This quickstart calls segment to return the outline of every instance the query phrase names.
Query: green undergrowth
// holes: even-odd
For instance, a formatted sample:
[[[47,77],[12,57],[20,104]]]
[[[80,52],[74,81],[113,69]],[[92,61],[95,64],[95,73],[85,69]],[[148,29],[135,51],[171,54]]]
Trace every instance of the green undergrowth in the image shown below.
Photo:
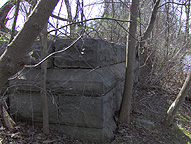
[[[180,124],[177,124],[177,126],[179,129],[180,130],[191,140],[191,135],[186,129],[185,131],[185,127],[184,129]]]
[[[185,102],[182,105],[175,117],[173,121],[173,125],[169,127],[165,127],[163,124],[164,117],[169,106],[168,100],[169,102],[170,98],[164,99],[160,100],[160,103],[156,101],[159,96],[160,95],[154,95],[157,97],[152,97],[149,101],[148,99],[145,104],[138,110],[142,113],[139,116],[135,115],[136,118],[146,120],[154,123],[155,126],[154,129],[149,129],[149,127],[140,124],[138,125],[133,121],[128,125],[122,125],[119,129],[119,133],[117,133],[116,138],[116,139],[112,144],[118,143],[133,144],[139,144],[143,143],[150,144],[156,144],[160,143],[169,144],[191,144],[191,116],[190,109],[191,103]],[[148,106],[150,106],[150,109],[148,109]],[[157,110],[158,107],[158,112]],[[125,131],[124,133],[122,132]]]

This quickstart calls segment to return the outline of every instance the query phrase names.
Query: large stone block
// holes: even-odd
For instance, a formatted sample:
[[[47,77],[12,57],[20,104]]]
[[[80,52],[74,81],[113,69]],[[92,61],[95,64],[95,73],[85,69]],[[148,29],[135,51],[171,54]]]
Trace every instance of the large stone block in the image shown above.
[[[30,51],[34,51],[33,52],[32,56],[35,58],[36,62],[36,63],[40,61],[42,59],[41,57],[41,53],[42,47],[40,41],[35,41],[32,46],[31,45]],[[47,44],[48,54],[49,54],[53,52],[54,52],[54,48],[53,44],[54,46],[54,42],[49,40],[48,42],[47,40]],[[50,57],[48,60],[47,68],[51,68],[53,65],[53,57]],[[40,66],[36,67],[39,68],[40,68]]]
[[[51,123],[58,123],[66,125],[73,125],[86,127],[90,127],[103,128],[103,125],[107,125],[108,121],[112,118],[115,111],[119,110],[122,97],[123,89],[123,82],[115,87],[104,96],[96,97],[89,97],[76,95],[76,96],[57,93],[51,94],[48,95],[49,110],[50,120]],[[31,120],[32,119],[38,122],[42,122],[42,100],[39,92],[32,92],[14,90],[10,97],[10,101],[12,112],[16,112],[20,117]]]
[[[84,41],[80,40],[75,45],[64,52],[56,55],[54,58],[54,65],[61,68],[94,68],[106,66],[123,62],[125,62],[125,46],[118,45],[114,43],[109,43],[106,41],[98,39],[85,39]],[[64,39],[60,39],[55,42],[55,51],[57,51],[65,48],[71,44],[74,40],[72,39],[62,40]]]
[[[55,127],[60,130],[72,136],[79,138],[84,138],[88,140],[95,141],[105,141],[113,137],[113,132],[116,127],[113,117],[115,110],[119,110],[120,106],[118,103],[119,100],[121,102],[122,97],[123,87],[121,87],[122,82],[117,86],[115,87],[105,95],[100,97],[73,96],[70,96],[62,94],[54,94],[54,98],[50,95],[48,99],[49,105],[49,113],[50,123]],[[32,120],[35,122],[42,122],[42,102],[41,98],[40,93],[36,92],[31,93],[15,91],[12,94],[10,98],[11,112],[15,114],[20,118],[26,120]],[[118,99],[118,101],[115,100]]]
[[[125,63],[120,63],[122,64],[112,65],[108,67],[104,67],[97,69],[48,69],[47,78],[47,84],[48,90],[51,94],[48,99],[49,103],[49,107],[50,123],[54,125],[60,124],[54,127],[60,128],[66,133],[75,137],[98,141],[104,141],[113,137],[113,132],[116,127],[113,117],[115,111],[119,110],[122,98],[125,68]],[[14,113],[22,119],[33,120],[36,122],[42,122],[42,102],[40,94],[40,82],[40,69],[31,69],[26,71],[21,75],[20,75],[18,80],[11,81],[10,86],[15,88],[12,92],[10,99],[11,108],[11,112]]]
[[[63,132],[73,137],[83,139],[88,140],[92,142],[99,143],[106,143],[110,141],[114,136],[113,130],[116,128],[109,127],[113,125],[113,123],[108,123],[107,128],[105,125],[104,128],[94,128],[82,127],[78,127],[74,125],[70,126],[72,125],[55,125],[51,124],[50,127],[54,128]],[[113,122],[112,120],[111,122]]]
[[[84,127],[104,128],[104,126],[108,126],[107,124],[112,120],[114,125],[113,117],[115,111],[119,110],[120,106],[117,100],[116,102],[117,98],[121,103],[123,87],[121,89],[117,86],[113,88],[113,89],[103,96],[99,97],[95,97],[77,96],[70,96],[64,95],[64,93],[59,95],[59,108],[60,118],[60,123],[64,125],[72,125]],[[116,91],[120,91],[120,95],[115,95]],[[116,126],[112,125],[110,125],[110,127],[114,127]]]
[[[125,65],[125,46],[121,46],[113,43],[109,43],[105,41],[96,39],[85,39],[84,41],[80,40],[75,45],[64,52],[53,56],[48,61],[47,80],[46,84],[47,84],[48,99],[50,122],[52,126],[74,137],[86,139],[92,141],[104,142],[113,137],[113,131],[117,128],[113,118],[114,112],[119,110],[122,98],[126,68]],[[26,69],[18,78],[18,79],[10,81],[9,85],[11,88],[10,100],[11,108],[11,112],[23,119],[31,120],[42,123],[42,102],[40,94],[41,88],[41,69]],[[60,39],[55,42],[51,41],[49,43],[49,53],[60,50],[70,45],[73,40],[60,40]],[[40,58],[40,51],[41,47],[39,42],[35,42],[31,48],[34,57],[39,60]],[[135,62],[135,72],[138,67]],[[136,80],[137,75],[136,73],[135,78]]]
[[[96,96],[101,96],[105,94],[117,85],[115,84],[123,80],[124,80],[125,74],[125,63],[120,63],[122,64],[113,65],[106,67],[95,69],[48,69],[47,74],[47,88],[53,91],[71,95],[75,95]],[[15,85],[15,86],[18,90],[31,91],[40,91],[40,85],[41,81],[40,76],[40,69],[29,69],[31,70],[27,70],[21,75],[20,75],[18,79],[10,82],[10,85]]]
[[[31,120],[37,122],[42,122],[42,118],[43,114],[42,113],[42,99],[40,93],[36,93],[32,92],[33,93],[27,92],[23,92],[19,91],[15,90],[17,91],[12,92],[10,96],[9,95],[10,101],[10,106],[11,113],[16,115],[18,117],[23,120]],[[57,97],[56,97],[52,95],[48,95],[48,99],[49,115],[49,122],[55,124],[59,122],[58,119],[58,112]]]

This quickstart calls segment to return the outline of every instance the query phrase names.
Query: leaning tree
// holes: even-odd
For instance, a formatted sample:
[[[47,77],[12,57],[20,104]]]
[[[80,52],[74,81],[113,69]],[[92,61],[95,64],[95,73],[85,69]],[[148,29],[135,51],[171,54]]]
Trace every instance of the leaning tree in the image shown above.
[[[32,45],[34,41],[39,34],[42,30],[46,23],[47,23],[48,19],[57,3],[60,0],[40,0],[35,7],[32,12],[29,16],[23,27],[18,33],[8,46],[6,48],[3,54],[1,55],[0,60],[0,91],[7,82],[9,78],[24,67],[24,65],[28,64],[31,62],[31,58],[29,54],[29,49]],[[7,114],[1,104],[1,109],[6,115],[6,120],[3,121],[5,121],[7,126],[11,129],[13,129],[13,127],[9,124],[11,124],[11,120],[7,118]]]

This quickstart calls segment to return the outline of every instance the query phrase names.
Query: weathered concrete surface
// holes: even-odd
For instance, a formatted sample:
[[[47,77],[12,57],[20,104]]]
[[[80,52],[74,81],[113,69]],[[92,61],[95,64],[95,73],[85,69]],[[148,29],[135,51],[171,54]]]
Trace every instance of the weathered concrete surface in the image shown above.
[[[54,128],[68,134],[69,135],[73,137],[83,139],[81,138],[88,140],[92,142],[101,143],[105,144],[106,143],[110,141],[113,137],[114,136],[113,132],[113,128],[109,127],[105,127],[104,129],[94,128],[80,127],[76,127],[74,124],[73,126],[67,125],[69,126],[65,125],[55,125],[51,124],[50,127],[53,128]],[[113,124],[108,123],[108,126]]]
[[[55,56],[54,59],[54,65],[61,68],[95,68],[101,66],[101,67],[119,63],[124,62],[125,62],[125,46],[118,45],[114,43],[109,43],[103,40],[97,39],[86,39],[83,41],[81,40],[75,44],[75,45],[64,52]],[[55,42],[55,51],[61,50],[62,49],[70,45],[74,40],[64,40],[60,39]]]
[[[70,96],[62,94],[54,94],[54,96],[49,94],[48,98],[49,108],[50,123],[57,123],[65,125],[74,125],[80,127],[98,128],[102,128],[109,123],[113,123],[115,122],[108,122],[112,120],[115,110],[119,110],[120,106],[118,102],[121,101],[121,96],[116,94],[123,91],[123,87],[119,86],[114,88],[109,92],[105,95],[101,97],[91,97],[81,96],[77,95],[77,96]],[[19,117],[30,120],[32,119],[37,122],[42,122],[42,102],[41,98],[40,93],[36,92],[30,92],[32,93],[15,91],[10,97],[11,109],[16,112]],[[115,127],[114,125],[111,127]],[[120,83],[123,84],[123,82]]]
[[[106,141],[111,138],[116,127],[113,117],[115,111],[119,110],[122,97],[124,81],[125,63],[120,64],[112,65],[108,67],[104,67],[96,69],[48,69],[47,78],[47,89],[52,92],[48,95],[49,107],[50,123],[54,125],[59,123],[61,130],[68,134],[72,134],[71,133],[70,129],[74,128],[72,135],[79,138],[86,137],[87,140]],[[12,93],[10,98],[11,112],[14,113],[22,119],[33,120],[36,122],[42,122],[42,103],[40,93],[40,69],[31,69],[25,71],[18,79],[10,82],[10,86],[13,86],[15,90]]]
[[[30,49],[32,51],[33,51],[32,57],[34,57],[36,61],[37,62],[38,62],[42,59],[41,56],[41,51],[42,47],[40,41],[35,41]],[[54,42],[49,40],[47,43],[48,54],[52,53],[53,51],[54,53]],[[48,59],[47,68],[49,68],[53,67],[53,57],[51,57]],[[40,66],[36,67],[39,68],[40,68]]]
[[[60,123],[66,125],[74,125],[79,127],[100,128],[104,128],[104,126],[109,126],[108,124],[114,123],[109,127],[115,127],[115,125],[113,119],[114,111],[119,110],[120,106],[117,102],[116,99],[118,99],[121,103],[121,96],[119,95],[115,95],[117,91],[121,93],[122,93],[123,89],[123,87],[115,87],[109,92],[105,95],[101,97],[95,97],[75,96],[68,96],[60,95],[59,98],[59,104],[60,119],[61,117]],[[78,119],[77,121],[75,120]]]
[[[16,116],[23,120],[33,120],[36,122],[42,122],[42,99],[40,93],[31,93],[28,91],[23,92],[15,90],[10,96],[9,99],[10,97],[11,112],[12,114],[16,114]],[[58,124],[58,112],[57,97],[52,95],[48,95],[49,116],[49,119],[50,123],[54,123],[57,122]]]
[[[50,94],[48,99],[49,105],[50,123],[68,125],[74,125],[79,127],[100,128],[98,129],[104,128],[104,126],[115,128],[115,125],[113,119],[113,115],[116,110],[119,110],[120,106],[115,100],[117,99],[121,101],[121,95],[116,95],[116,91],[122,93],[123,87],[116,87],[109,92],[105,95],[101,97],[97,97],[75,96],[69,96],[62,94],[54,94],[57,96],[52,97]],[[11,102],[11,109],[18,112],[16,113],[21,117],[30,120],[32,119],[37,122],[42,122],[42,102],[41,98],[40,93],[34,93],[20,92],[18,91],[11,95],[10,104]],[[107,125],[111,123],[113,125]]]
[[[125,47],[121,46],[101,40],[93,39],[86,39],[78,42],[72,47],[66,51],[55,56],[49,59],[47,74],[47,85],[49,109],[50,120],[51,126],[52,126],[74,137],[86,139],[92,141],[104,142],[113,137],[114,136],[113,132],[116,127],[113,117],[114,113],[119,110],[122,98],[125,75]],[[19,76],[17,80],[12,80],[9,84],[12,89],[10,97],[11,112],[23,119],[32,120],[36,122],[42,122],[42,102],[40,94],[41,88],[40,89],[41,81],[41,71],[39,67],[36,69],[27,69]],[[49,53],[62,49],[71,44],[73,40],[58,40],[54,42],[50,42]],[[35,42],[32,48],[33,50],[33,57],[39,60],[40,56],[40,42]],[[135,62],[135,72],[137,67]]]
[[[47,72],[47,88],[53,91],[71,95],[76,95],[76,94],[80,95],[93,96],[101,96],[105,94],[113,88],[115,87],[117,82],[124,80],[125,72],[125,63],[121,63],[121,64],[112,65],[108,67],[106,67],[90,70],[92,69],[48,69]],[[39,87],[41,82],[40,75],[40,69],[35,69],[31,70],[27,70],[21,75],[20,75],[18,79],[10,82],[10,85],[17,85],[17,89],[19,90],[32,91],[40,91]]]
[[[74,96],[66,96],[62,94],[53,98],[50,95],[48,99],[49,105],[49,111],[50,121],[51,125],[67,134],[68,134],[77,138],[83,138],[91,141],[95,141],[104,142],[110,139],[114,136],[113,131],[117,128],[113,118],[114,112],[120,108],[121,96],[123,89],[123,82],[120,84],[105,95],[101,97],[96,97]],[[12,95],[10,99],[12,113],[16,113],[17,116],[24,120],[32,120],[36,122],[42,122],[42,103],[40,93],[28,93],[24,92],[20,93],[18,91]]]

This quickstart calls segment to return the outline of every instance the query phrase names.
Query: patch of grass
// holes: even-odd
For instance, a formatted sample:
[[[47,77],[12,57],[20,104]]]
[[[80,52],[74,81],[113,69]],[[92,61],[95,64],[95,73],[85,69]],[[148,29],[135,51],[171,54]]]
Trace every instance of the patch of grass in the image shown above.
[[[187,121],[191,121],[191,117],[188,115],[187,114],[183,115],[182,113],[177,113],[177,117],[179,117],[183,122]]]
[[[186,115],[186,118],[190,121],[191,121],[191,117],[188,115]]]
[[[177,126],[179,129],[180,130],[188,137],[189,137],[191,141],[191,134],[186,130],[179,124],[177,124]]]
[[[8,41],[5,37],[1,36],[0,37],[0,41],[4,42],[8,42]]]
[[[177,113],[177,118],[178,116],[181,120],[182,118],[182,122],[186,122],[187,120],[188,119],[179,113]]]

